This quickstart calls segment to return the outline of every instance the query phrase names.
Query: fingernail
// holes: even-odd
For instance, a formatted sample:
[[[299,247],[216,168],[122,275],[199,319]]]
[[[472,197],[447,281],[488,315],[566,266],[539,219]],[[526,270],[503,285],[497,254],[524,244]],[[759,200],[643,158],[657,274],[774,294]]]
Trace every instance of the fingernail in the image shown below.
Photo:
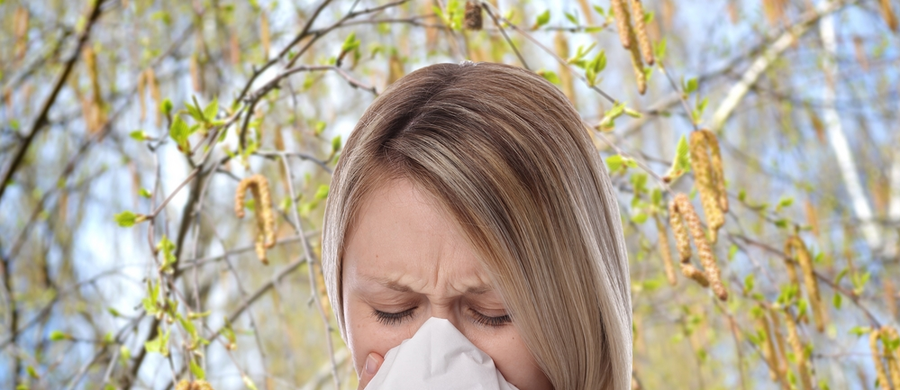
[[[375,359],[372,354],[369,354],[367,358],[365,369],[366,373],[369,375],[374,375],[376,371],[376,365],[377,363]]]

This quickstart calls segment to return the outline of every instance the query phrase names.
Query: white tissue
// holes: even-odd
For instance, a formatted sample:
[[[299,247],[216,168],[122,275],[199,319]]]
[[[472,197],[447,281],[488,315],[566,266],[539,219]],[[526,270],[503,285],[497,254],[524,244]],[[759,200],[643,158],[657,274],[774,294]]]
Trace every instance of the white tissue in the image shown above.
[[[412,338],[405,340],[398,346],[388,351],[380,368],[365,390],[419,390],[423,389],[442,390],[460,389],[475,390],[519,390],[514,386],[507,382],[495,366],[490,356],[476,347],[447,320],[432,317],[424,323]]]

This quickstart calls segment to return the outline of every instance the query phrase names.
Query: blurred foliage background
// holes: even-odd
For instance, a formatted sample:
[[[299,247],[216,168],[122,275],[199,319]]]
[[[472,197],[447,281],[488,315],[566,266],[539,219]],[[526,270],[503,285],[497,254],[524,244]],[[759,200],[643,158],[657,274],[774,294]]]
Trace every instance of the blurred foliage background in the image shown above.
[[[898,2],[891,0],[644,1],[642,16],[631,0],[489,1],[43,0],[0,0],[0,387],[29,389],[172,388],[181,380],[206,380],[216,389],[356,388],[356,379],[325,299],[318,259],[322,213],[332,169],[357,118],[385,87],[406,73],[431,63],[470,60],[508,63],[534,70],[560,87],[580,111],[617,187],[630,254],[634,312],[634,389],[900,389],[900,341],[897,337],[900,209],[900,103]],[[723,284],[707,288],[681,275],[672,258],[685,239],[671,223],[669,203],[682,193],[704,219],[694,246],[711,248],[686,260],[711,280],[717,263]],[[707,128],[722,161],[698,162],[706,154],[694,140]],[[247,177],[254,181],[236,209],[248,211],[244,219],[235,216],[236,189]],[[632,31],[632,51],[624,48],[618,32]],[[716,206],[713,195],[726,198],[731,207]]]

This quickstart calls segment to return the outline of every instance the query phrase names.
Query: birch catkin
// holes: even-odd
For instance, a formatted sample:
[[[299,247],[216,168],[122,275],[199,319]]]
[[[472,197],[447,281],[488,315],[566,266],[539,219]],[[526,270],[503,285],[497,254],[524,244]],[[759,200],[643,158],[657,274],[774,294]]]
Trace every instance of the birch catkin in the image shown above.
[[[793,236],[788,239],[788,244],[793,249],[791,253],[795,254],[804,276],[804,282],[810,305],[812,310],[817,331],[824,332],[825,318],[824,306],[821,300],[817,280],[814,273],[811,255],[801,239],[797,236]]]
[[[611,7],[615,15],[615,18],[618,34],[623,47],[627,48],[631,47],[630,33],[629,14],[624,2],[627,0],[610,0]]]
[[[890,377],[896,389],[900,389],[900,348],[895,348],[893,351],[889,352],[885,349],[885,353]],[[881,329],[882,334],[886,335],[889,340],[897,340],[900,336],[895,328],[885,325]]]
[[[139,120],[142,122],[145,120],[146,108],[145,87],[147,82],[146,77],[146,72],[142,72],[138,74],[137,87],[137,92],[139,100],[140,114]]]
[[[700,130],[705,137],[707,146],[711,156],[711,175],[717,194],[720,209],[723,213],[728,211],[729,207],[725,184],[721,154],[718,140],[715,133],[707,129]]]
[[[709,229],[709,236],[711,244],[717,242],[717,231],[724,223],[724,215],[720,205],[720,201],[708,152],[708,139],[706,135],[703,131],[695,131],[691,133],[689,149],[691,163],[696,179],[696,188],[700,194],[701,202]]]
[[[707,277],[714,292],[720,300],[727,300],[728,294],[721,281],[720,276],[720,271],[717,265],[715,257],[708,242],[700,224],[699,218],[696,213],[686,194],[679,194],[671,201],[675,203],[677,211],[684,219],[692,236],[700,259]]]
[[[676,202],[672,201],[669,205],[669,218],[679,255],[680,262],[684,263],[689,262],[692,253],[689,238],[689,234],[680,215]]]
[[[771,318],[773,330],[778,351],[777,353],[778,357],[778,372],[782,381],[782,386],[789,389],[785,376],[787,373],[788,368],[786,356],[786,345],[781,329],[781,325],[778,318],[779,316],[777,312],[769,310],[768,313]]]
[[[759,326],[763,331],[766,339],[762,346],[764,359],[766,359],[769,370],[770,377],[773,381],[779,378],[779,365],[773,334],[771,331],[768,321],[765,315],[765,310],[763,314],[757,319]]]
[[[658,244],[663,261],[668,282],[671,286],[675,286],[677,282],[670,250],[669,245],[668,235],[664,225],[658,216],[654,216],[654,217],[658,231]]]
[[[158,84],[155,73],[152,67],[146,70],[146,81],[150,91],[151,98],[155,101],[156,105],[156,126],[160,126],[162,117],[162,102]]]
[[[245,193],[249,189],[253,195],[256,203],[255,207],[257,226],[257,232],[255,250],[260,261],[264,264],[268,264],[268,260],[266,256],[266,248],[270,248],[274,246],[275,242],[274,225],[274,217],[271,204],[271,196],[269,190],[267,179],[261,175],[257,174],[242,180],[238,185],[235,196],[235,213],[238,218],[244,218],[244,205]]]
[[[214,390],[211,385],[207,382],[203,380],[198,380],[191,382],[185,379],[181,381],[176,385],[175,390]]]
[[[878,347],[878,343],[881,333],[881,329],[873,329],[869,336],[869,340],[872,359],[875,366],[877,379],[883,390],[891,390],[891,388],[884,363],[881,358],[881,353]]]
[[[790,312],[785,309],[785,315],[788,332],[788,343],[791,347],[796,360],[797,365],[803,387],[804,390],[812,390],[812,379],[809,370],[805,353],[805,348],[799,337],[797,329],[797,324]]]
[[[631,6],[631,16],[634,28],[635,35],[645,62],[649,65],[653,65],[655,61],[649,39],[646,31],[646,27],[644,21],[644,11],[643,6],[640,0],[630,0]]]
[[[695,281],[699,284],[704,288],[709,287],[710,284],[706,275],[703,271],[698,270],[697,268],[690,264],[684,263],[680,263],[681,269],[683,275]]]

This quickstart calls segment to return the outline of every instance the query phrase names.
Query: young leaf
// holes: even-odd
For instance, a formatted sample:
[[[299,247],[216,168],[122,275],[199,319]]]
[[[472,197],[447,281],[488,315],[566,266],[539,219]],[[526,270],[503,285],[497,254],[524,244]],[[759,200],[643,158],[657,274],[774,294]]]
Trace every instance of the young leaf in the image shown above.
[[[206,379],[205,375],[205,371],[196,363],[194,359],[190,359],[189,366],[191,372],[193,376],[200,380],[204,380]]]
[[[170,135],[173,140],[178,144],[182,151],[189,151],[188,138],[190,134],[190,129],[186,122],[183,121],[180,116],[176,115],[170,128]]]
[[[537,18],[534,26],[533,29],[536,29],[541,27],[545,25],[549,22],[550,18],[550,11],[549,9],[542,12],[544,13],[539,14]]]
[[[54,330],[56,331],[51,332],[50,337],[49,336],[50,341],[58,341],[70,339],[71,337],[63,332],[58,330]]]
[[[114,219],[120,227],[130,227],[137,223],[143,222],[147,219],[147,215],[137,214],[133,213],[129,211],[125,211],[115,215]]]
[[[160,272],[172,273],[174,272],[173,265],[178,261],[173,253],[175,246],[167,237],[166,235],[163,235],[161,240],[157,245],[156,249],[163,254],[163,262],[160,268]]]
[[[203,116],[206,121],[212,121],[216,118],[218,111],[218,101],[216,96],[203,110]]]
[[[159,327],[157,337],[152,340],[145,342],[145,349],[149,352],[154,352],[159,353],[165,357],[167,357],[169,353],[168,341],[170,334],[170,330],[167,330],[164,334]]]
[[[668,181],[673,181],[679,177],[690,171],[690,162],[689,147],[685,136],[682,136],[677,144],[675,157],[672,165],[665,177]]]

